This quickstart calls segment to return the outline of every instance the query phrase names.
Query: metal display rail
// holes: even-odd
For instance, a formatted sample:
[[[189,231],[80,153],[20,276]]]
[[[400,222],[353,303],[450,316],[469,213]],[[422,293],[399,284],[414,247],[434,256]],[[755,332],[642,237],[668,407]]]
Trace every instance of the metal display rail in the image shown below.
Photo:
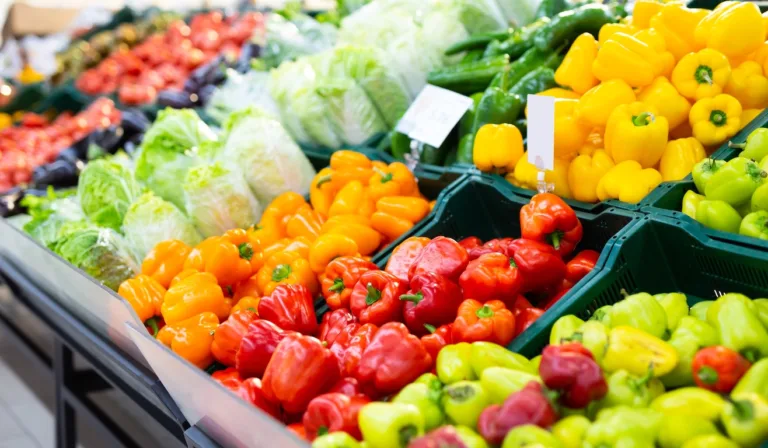
[[[53,332],[54,344],[52,356],[39,349],[16,323],[0,312],[0,325],[16,344],[36,365],[40,371],[49,372],[55,383],[55,439],[57,448],[75,448],[78,443],[76,418],[84,415],[104,439],[112,441],[105,446],[141,447],[132,436],[124,431],[120,424],[105,413],[91,398],[89,394],[113,389],[119,390],[158,423],[182,445],[186,444],[184,433],[186,421],[156,376],[149,370],[111,343],[99,336],[39,288],[7,259],[0,255],[0,279],[6,283],[17,301],[39,318]],[[73,362],[74,354],[82,356],[93,368],[84,370],[76,369]]]

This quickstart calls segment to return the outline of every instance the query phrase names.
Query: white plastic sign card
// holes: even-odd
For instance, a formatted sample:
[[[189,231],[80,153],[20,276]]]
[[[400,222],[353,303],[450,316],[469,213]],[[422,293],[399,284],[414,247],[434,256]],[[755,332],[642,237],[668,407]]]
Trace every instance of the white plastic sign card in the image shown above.
[[[398,123],[396,130],[407,135],[412,139],[425,143],[434,147],[440,147],[452,130],[472,104],[472,99],[449,90],[431,85],[426,85]]]
[[[554,126],[555,106],[556,98],[547,96],[528,95],[528,122],[527,141],[528,161],[541,170],[554,170]]]

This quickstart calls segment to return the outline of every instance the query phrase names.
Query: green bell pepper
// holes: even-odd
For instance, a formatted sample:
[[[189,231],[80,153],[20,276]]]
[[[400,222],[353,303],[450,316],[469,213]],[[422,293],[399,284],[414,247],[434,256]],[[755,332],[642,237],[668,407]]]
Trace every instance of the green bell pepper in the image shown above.
[[[608,334],[610,329],[599,321],[593,321],[591,320],[586,322],[578,328],[576,332],[572,335],[571,340],[580,343],[592,353],[597,363],[600,364],[605,354],[608,343]]]
[[[658,442],[661,448],[681,448],[687,441],[703,435],[715,435],[720,434],[713,422],[701,418],[684,415],[666,415],[663,419],[659,433]]]
[[[695,304],[690,308],[689,313],[692,316],[702,321],[706,321],[707,311],[714,302],[710,300],[708,301],[701,301]]]
[[[750,133],[745,143],[739,144],[728,143],[730,148],[744,149],[738,156],[758,161],[761,160],[768,155],[768,129],[764,128],[759,128]]]
[[[501,448],[522,448],[527,447],[556,448],[560,448],[561,445],[552,433],[535,425],[529,424],[518,426],[507,433],[502,444]]]
[[[614,304],[610,311],[610,317],[611,325],[615,327],[624,325],[636,328],[656,337],[661,338],[667,329],[667,320],[665,310],[658,301],[652,296],[646,293],[639,293],[628,296],[623,300]]]
[[[481,385],[479,381],[459,381],[459,382],[446,386],[443,391],[442,403],[445,413],[454,423],[467,426],[471,428],[475,428],[479,417],[482,412],[491,402],[490,398],[488,394]]]
[[[768,240],[768,211],[762,210],[751,213],[744,217],[740,224],[738,233],[745,236],[757,238],[763,240]]]
[[[749,201],[754,192],[764,181],[768,174],[766,171],[762,170],[757,163],[749,159],[742,157],[737,157],[729,161],[714,173],[705,187],[705,196],[710,200],[722,200],[733,206],[738,206]]]
[[[682,318],[688,315],[689,309],[687,302],[687,297],[681,293],[669,293],[665,294],[657,294],[653,297],[660,303],[664,310],[667,318],[667,325],[666,340],[670,337],[672,333],[677,327]]]
[[[531,381],[542,382],[539,376],[530,373],[503,367],[489,367],[483,371],[480,381],[481,385],[489,397],[491,402],[495,404],[501,404],[512,394],[520,390]]]
[[[552,328],[549,341],[550,345],[558,345],[569,341],[579,327],[584,324],[584,321],[574,315],[567,315],[559,318],[555,323]]]
[[[683,444],[682,448],[739,448],[738,445],[722,435],[716,434],[711,435],[702,435],[688,441]]]
[[[411,404],[418,408],[424,420],[424,430],[429,431],[440,426],[445,421],[445,416],[440,405],[442,394],[442,383],[434,375],[426,374],[433,377],[428,384],[419,381],[410,384],[403,388],[392,400],[393,403]]]
[[[695,355],[701,348],[719,344],[719,338],[715,329],[704,320],[700,320],[694,317],[688,316],[684,316],[668,342],[674,347],[678,354],[678,363],[672,371],[660,378],[663,384],[668,388],[694,385],[692,373],[692,362]]]
[[[632,408],[625,405],[601,410],[593,424],[586,431],[585,442],[591,447],[610,447],[629,446],[652,447],[661,425],[662,415],[655,411],[647,408]]]
[[[535,94],[557,86],[555,79],[555,71],[546,64],[529,73],[510,89],[510,93],[518,95],[521,99],[523,107],[527,104],[528,95]],[[558,66],[562,59],[559,56],[553,63]]]
[[[707,310],[707,321],[714,326],[714,320],[722,305],[728,301],[732,300],[736,300],[742,303],[749,310],[754,313],[757,311],[754,303],[750,298],[743,294],[737,293],[727,293],[718,298]]]
[[[312,443],[312,448],[360,448],[360,443],[350,435],[345,432],[335,432],[323,435],[315,439]]]
[[[587,431],[591,424],[590,420],[584,416],[578,415],[573,415],[560,420],[553,425],[551,430],[556,439],[559,441],[563,448],[581,448],[583,440]]]
[[[725,400],[718,394],[705,389],[694,387],[686,387],[667,392],[656,398],[651,403],[650,408],[665,415],[687,415],[701,418],[714,422],[718,420],[725,405]]]
[[[768,439],[768,401],[756,393],[746,393],[744,394],[732,395],[730,401],[725,405],[721,417],[722,422],[728,436],[735,442],[744,447],[757,447]]]
[[[508,82],[510,66],[507,66],[503,72],[500,86],[487,88],[481,98],[476,109],[472,130],[475,135],[482,126],[489,124],[493,124],[514,123],[517,119],[522,110],[523,104],[521,97],[508,91],[511,84]]]
[[[731,392],[733,396],[737,395],[751,393],[757,393],[768,401],[768,358],[760,360],[753,364],[750,368],[739,381]]]
[[[768,328],[768,299],[760,298],[761,299],[756,299],[752,301],[753,305],[754,305],[755,309],[754,311],[758,318],[765,327]]]
[[[468,343],[464,342],[445,346],[438,354],[436,362],[436,369],[438,378],[445,384],[452,384],[460,381],[477,379],[471,364],[471,358],[472,346]]]
[[[406,448],[411,440],[424,434],[424,419],[416,406],[410,404],[398,403],[372,402],[363,406],[358,415],[359,426],[365,442],[369,448]]]
[[[611,305],[607,305],[597,309],[589,319],[591,321],[597,321],[601,323],[610,329],[612,326],[610,312],[613,307]]]
[[[754,305],[750,308],[738,295],[730,294],[720,297],[709,309],[707,315],[709,323],[718,331],[722,345],[740,353],[748,360],[753,363],[759,358],[768,356],[768,332],[758,318],[754,311]]]
[[[768,184],[763,184],[756,189],[751,198],[750,203],[750,212],[761,211],[768,211]]]
[[[485,440],[476,432],[472,429],[466,426],[459,425],[454,427],[458,435],[461,440],[466,446],[466,448],[489,448],[489,446]]]
[[[741,216],[731,205],[724,201],[718,200],[702,200],[697,208],[696,221],[709,228],[731,233],[737,233],[742,220]]]
[[[627,406],[637,408],[643,408],[648,407],[652,400],[661,395],[665,392],[664,386],[660,380],[654,377],[650,368],[648,373],[641,377],[634,376],[625,370],[619,370],[611,374],[608,378],[608,391],[605,397],[601,400],[600,404],[601,408],[606,408],[620,406]]]
[[[695,185],[699,193],[704,194],[708,183],[712,176],[726,163],[724,160],[705,159],[695,164],[692,170],[692,177]]]
[[[692,218],[692,219],[696,219],[696,212],[699,205],[701,201],[705,199],[705,196],[699,194],[692,190],[688,190],[684,195],[682,200],[682,204],[681,211],[686,215]]]
[[[537,373],[538,369],[534,369],[529,360],[522,355],[513,352],[497,344],[483,341],[471,343],[471,364],[477,379],[481,377],[483,372],[488,368],[493,367],[503,367],[532,374]]]

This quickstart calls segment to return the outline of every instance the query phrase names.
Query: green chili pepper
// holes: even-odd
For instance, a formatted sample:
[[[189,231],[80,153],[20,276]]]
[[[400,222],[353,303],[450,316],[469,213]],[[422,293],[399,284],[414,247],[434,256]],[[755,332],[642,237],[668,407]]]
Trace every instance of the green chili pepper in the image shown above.
[[[547,67],[541,67],[528,74],[510,90],[510,93],[517,94],[521,99],[523,106],[527,104],[528,95],[536,94],[554,87],[557,85],[554,79],[554,69]]]
[[[543,51],[533,48],[525,52],[517,61],[511,62],[508,79],[508,88],[514,87],[523,80],[526,76],[542,67],[557,68],[561,59],[558,53],[550,51]]]
[[[723,160],[716,160],[709,158],[701,161],[694,165],[692,169],[692,177],[697,189],[699,193],[704,194],[706,186],[711,178],[726,162]]]
[[[543,0],[540,4],[537,10],[535,18],[549,17],[553,17],[562,12],[571,8],[571,4],[566,0]]]
[[[738,233],[742,219],[738,212],[731,205],[724,201],[718,200],[702,200],[697,208],[696,217],[696,221],[707,227],[717,230],[732,233]]]
[[[611,317],[610,316],[612,326],[627,325],[641,330],[655,337],[661,338],[667,329],[667,320],[665,310],[658,301],[652,296],[646,293],[640,293],[628,296],[623,300],[614,304],[610,311]]]
[[[571,41],[580,34],[587,32],[597,36],[602,26],[609,23],[614,23],[618,21],[614,8],[607,5],[597,4],[589,4],[575,9],[563,12],[552,18],[550,22],[536,31],[533,37],[534,46],[542,50],[552,50],[566,42]]]
[[[705,196],[710,200],[722,200],[733,206],[738,206],[750,201],[752,196],[755,191],[764,181],[768,177],[768,173],[760,168],[757,163],[749,159],[742,157],[737,157],[727,162],[717,170],[711,177],[707,183],[705,189]]]
[[[466,51],[479,49],[483,51],[488,44],[495,40],[505,40],[513,35],[513,29],[509,29],[502,32],[475,34],[464,40],[458,42],[448,47],[444,54],[449,56]]]
[[[491,42],[486,49],[484,55],[485,58],[493,57],[501,55],[508,55],[512,61],[519,58],[533,46],[532,37],[536,31],[550,22],[550,18],[541,18],[521,28],[516,29],[509,38],[503,41],[496,40]]]
[[[719,333],[722,345],[740,353],[751,362],[756,362],[759,358],[768,356],[768,332],[757,317],[754,311],[754,305],[751,310],[743,301],[733,295],[727,295],[718,299],[708,312],[708,321]]]
[[[449,136],[440,147],[435,147],[427,144],[423,144],[419,160],[421,163],[442,166],[451,147],[455,144],[455,140],[452,140]]]
[[[488,87],[494,76],[506,67],[509,62],[509,56],[504,55],[492,58],[445,67],[430,72],[427,78],[428,83],[460,93],[469,94],[482,90]]]
[[[457,154],[457,163],[469,164],[473,163],[474,136],[474,133],[471,133],[464,136],[460,139]]]
[[[751,213],[744,217],[740,224],[738,233],[742,235],[757,238],[763,240],[768,240],[768,211],[762,210]]]
[[[697,193],[692,190],[688,190],[684,195],[682,201],[682,206],[681,211],[686,215],[692,218],[692,219],[696,219],[696,212],[701,201],[705,200],[705,196]]]
[[[462,117],[459,123],[459,134],[460,138],[468,134],[473,132],[474,121],[478,106],[480,101],[484,94],[484,92],[480,92],[471,95],[471,98],[473,101],[466,113]]]
[[[444,161],[443,166],[450,166],[456,163],[457,163],[458,150],[457,148],[454,148],[450,149],[446,156]]]
[[[484,49],[474,49],[467,52],[461,60],[460,63],[467,63],[479,61],[483,59]]]

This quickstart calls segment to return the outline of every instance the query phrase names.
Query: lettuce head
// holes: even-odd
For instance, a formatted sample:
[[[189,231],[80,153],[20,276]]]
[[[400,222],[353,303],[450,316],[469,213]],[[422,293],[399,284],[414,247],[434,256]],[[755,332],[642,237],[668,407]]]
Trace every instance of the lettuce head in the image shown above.
[[[140,196],[141,189],[129,167],[119,162],[106,159],[101,159],[88,163],[80,175],[77,192],[82,210],[91,222],[99,226],[110,228],[119,232],[125,215],[132,202]]]

